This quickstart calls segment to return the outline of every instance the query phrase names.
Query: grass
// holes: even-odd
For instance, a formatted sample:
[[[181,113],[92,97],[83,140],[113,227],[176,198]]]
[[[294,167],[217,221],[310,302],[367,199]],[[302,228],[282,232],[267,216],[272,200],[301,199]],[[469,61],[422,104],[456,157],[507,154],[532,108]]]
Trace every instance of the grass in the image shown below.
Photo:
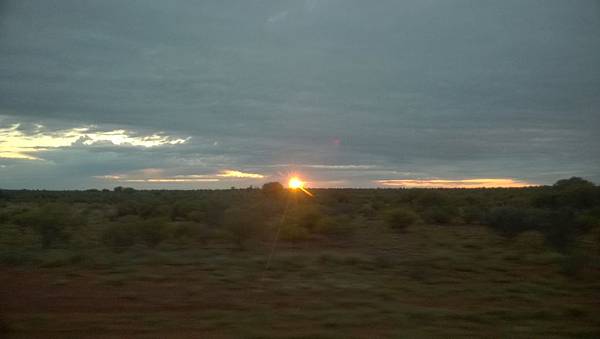
[[[44,259],[36,258],[30,266],[2,268],[3,298],[8,301],[2,319],[15,335],[38,337],[93,337],[94,331],[101,331],[108,337],[149,337],[153,336],[291,338],[448,337],[591,337],[600,335],[600,321],[593,316],[598,310],[597,298],[600,287],[597,270],[587,271],[588,276],[572,279],[562,274],[563,256],[543,247],[533,249],[518,242],[507,242],[480,226],[448,227],[413,225],[402,234],[361,229],[362,236],[336,243],[279,243],[268,272],[264,268],[270,248],[260,246],[244,251],[221,248],[183,248],[164,246],[156,249],[134,248],[121,253],[94,251],[77,254],[87,259],[74,261],[68,253],[57,250]],[[29,295],[24,303],[17,295]]]

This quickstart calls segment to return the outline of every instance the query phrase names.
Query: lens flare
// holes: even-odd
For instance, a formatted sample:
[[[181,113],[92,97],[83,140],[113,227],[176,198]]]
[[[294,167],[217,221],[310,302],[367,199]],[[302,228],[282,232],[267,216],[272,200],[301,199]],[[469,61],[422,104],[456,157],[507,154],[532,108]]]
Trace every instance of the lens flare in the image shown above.
[[[302,187],[303,187],[304,183],[297,177],[294,177],[290,178],[288,183],[288,187],[292,189],[298,189]]]
[[[290,178],[288,182],[288,186],[289,188],[294,190],[298,189],[305,193],[306,194],[312,197],[314,195],[310,192],[304,187],[305,183],[299,178],[295,176]]]

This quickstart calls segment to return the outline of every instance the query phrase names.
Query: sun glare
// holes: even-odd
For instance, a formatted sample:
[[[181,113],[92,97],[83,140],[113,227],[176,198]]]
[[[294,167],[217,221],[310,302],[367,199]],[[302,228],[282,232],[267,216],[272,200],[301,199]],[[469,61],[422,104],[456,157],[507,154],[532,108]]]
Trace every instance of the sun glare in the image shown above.
[[[313,195],[312,193],[307,190],[304,186],[305,186],[305,182],[304,182],[299,178],[295,176],[294,176],[289,179],[288,183],[288,187],[291,189],[296,190],[300,190],[306,194],[312,197]]]
[[[294,177],[290,178],[288,183],[288,187],[292,189],[298,189],[303,187],[304,185],[304,183],[297,177]]]

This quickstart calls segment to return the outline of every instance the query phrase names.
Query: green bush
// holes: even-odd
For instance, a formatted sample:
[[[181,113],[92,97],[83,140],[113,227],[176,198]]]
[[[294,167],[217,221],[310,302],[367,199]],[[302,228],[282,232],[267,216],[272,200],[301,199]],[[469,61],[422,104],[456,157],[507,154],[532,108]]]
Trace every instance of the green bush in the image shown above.
[[[212,237],[214,232],[206,225],[194,222],[179,222],[173,223],[170,227],[170,231],[174,239],[182,242],[191,241],[198,241],[205,242]]]
[[[445,206],[450,203],[449,199],[446,193],[439,190],[431,189],[427,189],[423,190],[418,190],[418,192],[414,198],[414,203],[421,209],[428,209],[434,206]]]
[[[105,228],[101,238],[104,244],[116,250],[123,250],[132,246],[138,243],[142,243],[150,247],[155,247],[168,238],[170,234],[169,229],[164,219],[160,218],[141,220],[134,218],[126,218],[120,222],[111,224]]]
[[[15,215],[12,221],[16,224],[25,227],[30,227],[40,235],[42,247],[49,248],[57,244],[69,242],[69,233],[67,228],[77,226],[81,221],[75,217],[69,205],[58,203],[50,203],[34,209]]]
[[[562,252],[568,251],[570,246],[574,243],[575,239],[580,232],[577,226],[577,220],[574,213],[568,209],[562,209],[557,211],[547,212],[546,219],[541,228],[541,232],[544,233],[547,244],[556,250]]]
[[[339,236],[346,237],[352,235],[356,229],[354,220],[348,216],[341,216],[331,217],[325,216],[320,219],[313,230],[313,232],[329,236]]]
[[[234,206],[226,210],[223,219],[223,227],[228,233],[232,241],[237,245],[239,249],[244,249],[249,241],[251,241],[261,237],[264,231],[265,219],[256,206]]]
[[[129,215],[137,215],[138,213],[137,208],[137,204],[133,202],[129,201],[124,201],[116,206],[116,218],[121,217]]]
[[[368,203],[362,205],[359,210],[360,215],[361,215],[367,218],[372,218],[376,217],[377,213],[377,211],[374,206],[373,204]]]
[[[150,247],[155,247],[168,238],[169,235],[167,225],[163,219],[158,218],[156,219],[149,219],[137,225],[137,232],[140,240],[145,244]]]
[[[461,210],[461,215],[464,222],[468,224],[479,224],[484,222],[487,211],[484,207],[475,205],[468,205]]]
[[[27,227],[24,227],[12,224],[0,224],[0,248],[9,249],[15,248],[16,249],[24,249],[39,246],[41,242],[39,234],[31,228]]]
[[[137,228],[136,224],[132,223],[112,223],[105,229],[102,235],[102,242],[106,245],[118,251],[123,250],[132,246],[135,245],[137,236]]]
[[[310,237],[310,232],[305,228],[296,224],[286,224],[284,223],[281,227],[280,234],[280,238],[283,240],[295,242],[298,241],[308,240]]]
[[[303,204],[289,209],[286,214],[286,220],[289,223],[295,224],[299,226],[308,230],[314,230],[319,220],[323,217],[317,207]]]
[[[548,221],[548,217],[546,212],[542,210],[530,208],[504,207],[498,207],[492,209],[488,214],[486,218],[486,223],[496,231],[502,235],[509,237],[513,237],[522,232],[530,230],[543,230]]]
[[[457,215],[456,209],[449,206],[441,205],[437,206],[432,206],[424,211],[423,214],[426,221],[430,223],[441,224],[449,224],[453,222]]]
[[[268,182],[270,183],[265,183],[262,187],[262,192],[266,197],[271,198],[277,199],[282,197],[284,193],[284,188],[282,184],[278,182]]]
[[[404,208],[400,207],[401,208],[396,208],[387,212],[385,216],[385,220],[386,220],[389,226],[395,229],[401,230],[416,223],[419,218],[417,214],[412,210],[408,208]]]
[[[209,225],[219,225],[223,221],[224,213],[228,206],[225,202],[212,199],[210,200],[198,201],[194,202],[191,206],[187,204],[186,212],[187,210],[186,219],[188,220]]]

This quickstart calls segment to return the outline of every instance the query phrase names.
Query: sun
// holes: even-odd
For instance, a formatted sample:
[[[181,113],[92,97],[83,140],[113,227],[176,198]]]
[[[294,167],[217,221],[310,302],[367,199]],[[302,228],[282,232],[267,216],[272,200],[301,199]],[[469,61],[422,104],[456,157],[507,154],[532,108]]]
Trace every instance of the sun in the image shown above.
[[[291,178],[290,178],[288,183],[288,187],[292,189],[299,189],[303,188],[304,184],[298,177],[293,177]]]
[[[293,190],[300,190],[306,194],[311,197],[313,197],[313,194],[304,187],[305,186],[305,182],[304,182],[299,178],[296,176],[294,176],[289,179],[288,183],[288,187]]]

